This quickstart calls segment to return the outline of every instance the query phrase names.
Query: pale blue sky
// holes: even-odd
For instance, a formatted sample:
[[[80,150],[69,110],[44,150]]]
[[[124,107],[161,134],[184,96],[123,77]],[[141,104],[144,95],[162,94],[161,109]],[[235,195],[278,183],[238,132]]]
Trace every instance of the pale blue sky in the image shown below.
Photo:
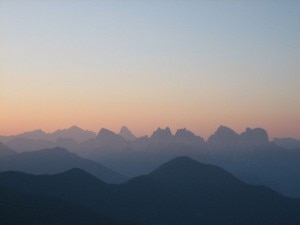
[[[74,1],[0,0],[0,77],[2,109],[1,122],[11,120],[16,122],[4,123],[13,128],[1,128],[0,133],[18,131],[34,128],[39,125],[28,125],[33,123],[33,118],[19,115],[12,116],[9,112],[13,109],[30,114],[41,108],[70,105],[62,111],[67,114],[71,109],[78,110],[74,105],[83,105],[87,111],[74,117],[73,122],[53,113],[53,121],[60,117],[61,126],[67,126],[76,123],[90,129],[94,129],[98,126],[109,126],[113,129],[125,122],[139,133],[147,133],[156,126],[168,125],[175,128],[185,126],[205,136],[210,133],[220,124],[231,126],[239,131],[246,127],[262,126],[269,130],[272,136],[288,136],[300,137],[300,1],[164,1]],[[55,129],[40,118],[40,124],[46,130]],[[18,127],[20,120],[29,120],[28,124]],[[96,125],[86,122],[87,118],[94,118]],[[129,114],[138,114],[135,118],[129,119]],[[21,101],[24,105],[18,106]]]

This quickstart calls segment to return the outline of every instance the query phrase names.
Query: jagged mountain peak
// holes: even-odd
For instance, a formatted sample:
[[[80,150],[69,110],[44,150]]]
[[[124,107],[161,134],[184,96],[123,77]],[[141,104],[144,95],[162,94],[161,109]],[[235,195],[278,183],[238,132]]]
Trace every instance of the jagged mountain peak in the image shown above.
[[[175,134],[176,137],[182,137],[186,138],[195,137],[197,136],[192,132],[188,130],[185,128],[180,128],[182,129],[178,129]]]
[[[268,135],[266,131],[267,130],[265,130],[261,128],[256,128],[252,129],[248,127],[247,127],[245,131],[242,134],[241,132],[241,136],[243,140],[244,141],[255,144],[261,144],[268,143],[269,141]]]
[[[130,140],[128,141],[134,140],[136,139],[135,135],[129,130],[127,126],[122,126],[120,130],[119,135],[125,139],[126,140]]]
[[[110,137],[114,137],[119,136],[119,135],[112,131],[106,128],[101,128],[97,135],[97,138]]]
[[[169,138],[173,136],[170,128],[168,127],[167,127],[164,129],[163,129],[159,127],[156,131],[154,131],[151,137],[152,138]]]
[[[238,142],[240,142],[240,135],[235,132],[235,131],[228,127],[221,125],[215,132],[214,134],[209,137],[207,142],[210,144],[217,145],[230,145],[235,144]]]

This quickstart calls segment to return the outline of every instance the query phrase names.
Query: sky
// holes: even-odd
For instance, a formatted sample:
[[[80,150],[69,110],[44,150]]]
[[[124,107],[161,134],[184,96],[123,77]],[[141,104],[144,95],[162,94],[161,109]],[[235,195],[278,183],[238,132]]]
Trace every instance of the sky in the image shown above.
[[[151,134],[156,128],[169,126],[173,131],[185,127],[206,138],[222,124],[240,132],[247,127],[264,127],[271,137],[292,137],[300,139],[300,1],[255,0],[251,1],[234,0],[196,1],[163,1],[129,0],[122,1],[70,0],[55,1],[21,0],[0,0],[0,135],[8,135],[41,128],[47,132],[76,125],[97,132],[102,126],[117,132],[122,125],[126,125],[137,135]]]

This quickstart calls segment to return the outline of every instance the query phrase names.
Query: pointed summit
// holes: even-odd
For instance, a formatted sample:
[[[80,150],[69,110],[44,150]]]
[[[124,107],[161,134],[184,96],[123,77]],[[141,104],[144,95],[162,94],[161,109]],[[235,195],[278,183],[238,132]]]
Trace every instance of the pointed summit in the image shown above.
[[[175,134],[176,137],[187,138],[192,138],[197,136],[192,132],[186,129],[187,128],[181,128],[183,129],[178,129]]]
[[[157,139],[171,138],[173,137],[172,133],[169,127],[164,128],[166,129],[161,129],[160,127],[155,131],[154,131],[151,137],[152,138],[156,139],[159,138]]]
[[[79,127],[75,125],[74,125],[69,128],[65,130],[74,131],[85,131]]]
[[[212,187],[216,187],[220,188],[225,183],[238,183],[239,181],[229,173],[217,166],[201,163],[189,157],[185,156],[181,156],[173,159],[159,167],[150,174],[152,178],[160,181],[170,185],[180,186],[180,184],[188,183],[191,185],[196,185],[198,190],[206,186],[208,190]]]
[[[116,137],[120,135],[118,135],[112,131],[109,131],[111,130],[105,128],[101,128],[99,132],[100,133],[98,133],[96,138],[98,139],[105,138]]]
[[[216,131],[213,135],[210,136],[207,142],[210,144],[220,146],[230,146],[235,145],[240,142],[240,135],[230,128],[221,125]]]
[[[126,140],[131,141],[136,139],[136,138],[133,134],[126,126],[122,126],[120,130],[119,135],[125,139]]]
[[[112,146],[118,144],[122,144],[126,143],[125,139],[119,135],[105,128],[101,128],[101,129],[96,137],[97,140],[101,142],[102,145],[108,145]]]
[[[53,139],[56,141],[56,140],[61,138],[64,139],[72,139],[79,143],[83,142],[95,137],[96,136],[94,132],[86,130],[84,130],[79,127],[75,125],[74,125],[69,128],[55,131],[51,134]]]
[[[203,138],[194,134],[194,133],[190,131],[185,128],[181,129],[178,129],[175,134],[175,137],[177,141],[188,144],[195,145],[197,145],[196,146],[200,144],[201,145],[205,144],[205,142]]]

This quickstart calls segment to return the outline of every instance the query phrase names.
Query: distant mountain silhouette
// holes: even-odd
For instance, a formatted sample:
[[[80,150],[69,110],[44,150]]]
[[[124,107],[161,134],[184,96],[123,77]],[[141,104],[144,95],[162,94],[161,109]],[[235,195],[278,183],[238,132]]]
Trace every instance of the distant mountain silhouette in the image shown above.
[[[111,145],[111,143],[115,142],[120,143],[124,143],[126,142],[124,138],[123,138],[119,135],[107,129],[103,128],[99,131],[99,132],[97,136],[96,137],[97,140],[102,142],[104,144]]]
[[[233,130],[229,128],[224,126],[220,126],[213,135],[211,135],[208,139],[207,143],[214,146],[233,146],[239,144],[240,144],[240,136]]]
[[[275,138],[273,141],[275,144],[281,147],[288,149],[300,149],[300,140],[299,140],[292,138]]]
[[[45,141],[49,142],[54,143],[59,139],[72,139],[77,142],[80,143],[88,140],[95,137],[96,135],[93,131],[84,130],[76,126],[72,126],[72,127],[65,129],[55,131],[52,133],[46,133],[42,130],[40,129],[32,131],[25,132],[17,135],[7,136],[0,136],[0,141],[1,141],[6,144],[7,143],[14,140],[15,139],[27,140],[36,141]]]
[[[84,159],[62,148],[45,149],[32,152],[26,152],[14,155],[0,159],[0,171],[6,171],[10,170],[17,171],[21,171],[33,174],[53,174],[65,171],[75,167],[81,168],[87,171],[108,183],[120,183],[126,180],[126,177],[123,176],[93,161],[86,159]]]
[[[188,143],[192,144],[197,144],[201,146],[202,144],[202,147],[205,143],[204,139],[202,137],[198,136],[197,136],[192,132],[188,130],[185,128],[181,129],[178,129],[175,134],[175,138],[177,141],[178,142]]]
[[[54,138],[51,133],[46,133],[40,130],[25,133],[25,138],[21,138],[17,136],[0,136],[0,141],[5,140],[4,144],[17,152],[39,150],[45,148],[53,148],[57,146],[65,148],[81,157],[90,159],[98,162],[106,167],[130,177],[148,173],[158,166],[162,163],[175,157],[185,155],[207,163],[221,166],[235,175],[244,181],[254,184],[261,184],[269,186],[283,194],[294,197],[300,197],[300,153],[299,148],[294,148],[298,142],[289,140],[282,142],[275,141],[270,142],[266,131],[261,128],[248,128],[240,134],[229,128],[221,125],[206,143],[202,138],[185,129],[178,129],[173,135],[170,128],[159,128],[149,137],[145,136],[129,141],[120,135],[108,130],[104,128],[96,135],[88,140],[80,143],[72,138],[65,138],[59,137],[67,134],[71,131],[79,132],[83,132],[83,135],[88,134],[80,128],[74,126],[56,133],[58,136]],[[31,136],[38,138],[44,136],[48,138],[47,140],[38,140],[27,139]]]
[[[85,142],[81,144],[78,148],[79,150],[76,152],[80,155],[96,160],[101,161],[103,156],[114,154],[121,151],[122,150],[126,149],[128,145],[128,142],[123,138],[119,135],[107,129],[103,128],[99,131],[99,132],[96,137]]]
[[[249,225],[263,225],[268,224],[277,225],[298,225],[300,221],[300,200],[286,198],[266,187],[250,185],[242,182],[229,173],[218,167],[200,163],[187,157],[179,157],[168,162],[149,174],[135,178],[121,185],[108,185],[79,169],[73,169],[64,173],[50,176],[44,175],[34,176],[16,172],[0,172],[0,185],[30,194],[36,193],[40,196],[49,196],[53,198],[58,198],[88,207],[109,217],[119,220],[139,221],[146,225],[158,224],[175,225],[186,225],[207,224],[211,225],[224,224],[238,225],[242,224]]]
[[[48,134],[43,131],[44,130],[38,129],[36,130],[25,132],[21,134],[15,136],[15,138],[21,138],[35,140],[47,140],[48,138]]]
[[[83,142],[95,137],[96,135],[94,132],[86,130],[84,130],[76,126],[73,126],[67,129],[59,130],[58,130],[52,133],[51,136],[52,140],[56,140],[60,138],[63,139],[72,139],[79,143]]]
[[[133,135],[133,134],[126,126],[122,126],[120,130],[119,135],[124,138],[124,139],[128,141],[132,141],[136,139],[135,135]]]
[[[242,133],[240,135],[243,142],[248,145],[260,146],[267,145],[269,144],[269,140],[267,132],[264,129],[260,128],[253,128],[255,129],[246,128],[246,131]]]
[[[0,142],[0,158],[9,156],[17,154],[14,150],[11,149],[7,146]]]
[[[196,137],[196,135],[190,131],[185,128],[181,129],[178,129],[175,134],[176,137],[183,138],[192,138]]]
[[[267,132],[264,129],[260,128],[256,128],[252,129],[250,128],[246,128],[246,130],[240,134],[237,133],[233,130],[229,128],[224,126],[220,126],[213,135],[210,136],[207,141],[208,145],[216,147],[255,147],[259,147],[268,145],[270,143],[269,140]]]
[[[103,146],[104,141],[90,141],[95,144],[91,146],[85,145],[80,148],[85,150],[83,151],[78,151],[79,155],[97,160],[109,168],[111,168],[116,171],[121,171],[130,176],[134,176],[147,173],[162,163],[174,157],[186,154],[192,156],[198,154],[202,155],[200,150],[204,148],[205,142],[202,138],[185,129],[180,130],[177,132],[177,136],[172,134],[170,128],[163,129],[159,128],[149,137],[148,136],[137,138],[132,141],[116,141],[121,138],[116,136],[116,134],[110,136],[114,136],[114,141],[110,141],[110,145]]]
[[[37,150],[48,148],[52,148],[56,146],[54,142],[49,141],[45,140],[40,140],[24,138],[14,138],[7,142],[6,145],[18,152],[36,151]]]
[[[154,141],[166,141],[172,138],[173,138],[172,132],[171,131],[169,127],[167,127],[164,129],[159,128],[155,131],[154,131],[150,138],[151,139]]]

